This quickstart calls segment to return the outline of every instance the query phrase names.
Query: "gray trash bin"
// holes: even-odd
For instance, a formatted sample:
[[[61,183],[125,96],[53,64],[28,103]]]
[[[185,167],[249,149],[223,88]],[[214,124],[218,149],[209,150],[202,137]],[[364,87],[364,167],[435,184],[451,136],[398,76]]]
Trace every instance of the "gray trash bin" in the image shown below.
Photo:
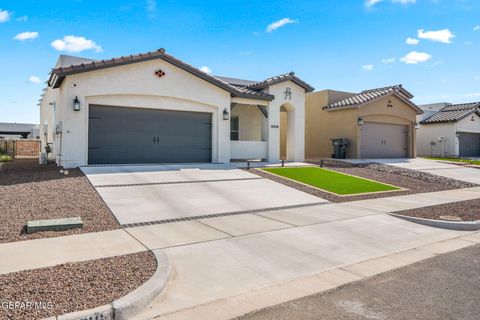
[[[332,154],[332,158],[341,159],[345,159],[346,157],[346,151],[348,144],[348,140],[344,138],[340,138],[336,139],[331,139],[333,148],[334,149],[334,153]]]

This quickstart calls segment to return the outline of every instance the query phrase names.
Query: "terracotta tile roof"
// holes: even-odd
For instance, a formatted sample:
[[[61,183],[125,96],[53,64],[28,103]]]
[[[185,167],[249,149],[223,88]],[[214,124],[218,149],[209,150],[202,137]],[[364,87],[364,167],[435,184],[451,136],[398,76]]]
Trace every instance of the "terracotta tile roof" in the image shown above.
[[[474,113],[480,114],[480,102],[475,102],[473,103],[455,104],[447,106],[438,111],[428,118],[420,122],[422,124],[445,123],[448,122],[455,122],[460,120]]]
[[[163,48],[154,52],[150,52],[116,58],[95,61],[73,65],[54,68],[51,72],[48,82],[49,86],[56,88],[60,87],[61,84],[66,76],[74,74],[98,70],[113,67],[152,60],[159,59],[163,60],[176,66],[221,88],[231,93],[232,96],[236,97],[251,98],[271,101],[274,97],[268,94],[252,90],[242,90],[216,77],[210,75],[170,55],[166,54]]]
[[[392,86],[384,87],[366,90],[362,91],[361,93],[355,94],[349,97],[333,103],[323,107],[323,109],[330,110],[340,110],[344,109],[355,108],[374,101],[385,96],[393,94],[397,95],[397,96],[415,109],[416,109],[419,114],[424,113],[421,109],[409,100],[414,97],[411,93],[404,89],[402,85],[394,85]]]
[[[291,81],[295,83],[301,87],[305,89],[306,92],[311,92],[315,89],[314,88],[296,76],[294,72],[291,72],[287,73],[272,77],[259,82],[254,83],[246,86],[246,88],[255,90],[262,89],[275,84],[287,81]]]

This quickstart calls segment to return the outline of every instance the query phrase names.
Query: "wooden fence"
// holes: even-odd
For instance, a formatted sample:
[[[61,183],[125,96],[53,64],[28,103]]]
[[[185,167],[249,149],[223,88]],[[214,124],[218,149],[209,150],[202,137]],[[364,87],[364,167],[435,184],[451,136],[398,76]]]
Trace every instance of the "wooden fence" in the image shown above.
[[[40,140],[33,140],[20,139],[16,140],[0,140],[0,150],[14,158],[38,158],[41,151],[41,144]]]

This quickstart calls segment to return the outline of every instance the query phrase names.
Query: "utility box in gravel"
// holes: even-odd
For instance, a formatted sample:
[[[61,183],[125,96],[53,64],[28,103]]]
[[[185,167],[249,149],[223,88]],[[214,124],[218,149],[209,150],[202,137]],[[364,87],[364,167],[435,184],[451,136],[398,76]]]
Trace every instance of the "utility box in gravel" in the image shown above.
[[[75,228],[82,228],[84,224],[81,217],[70,217],[72,218],[67,218],[44,220],[40,220],[28,221],[26,230],[27,234],[33,233],[41,231],[61,231],[70,229]]]

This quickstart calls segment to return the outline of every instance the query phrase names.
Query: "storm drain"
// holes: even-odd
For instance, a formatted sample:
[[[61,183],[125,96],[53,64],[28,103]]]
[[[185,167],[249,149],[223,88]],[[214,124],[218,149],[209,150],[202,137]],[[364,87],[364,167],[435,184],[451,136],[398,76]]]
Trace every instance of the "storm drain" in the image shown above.
[[[198,220],[212,218],[230,216],[245,214],[253,214],[263,212],[278,210],[290,209],[315,206],[327,204],[331,202],[318,202],[316,203],[303,204],[297,205],[287,206],[271,207],[267,208],[237,211],[204,215],[199,215],[195,216],[167,219],[154,221],[140,222],[136,223],[122,224],[122,228],[127,228],[144,226],[162,224],[172,223],[176,222]]]

